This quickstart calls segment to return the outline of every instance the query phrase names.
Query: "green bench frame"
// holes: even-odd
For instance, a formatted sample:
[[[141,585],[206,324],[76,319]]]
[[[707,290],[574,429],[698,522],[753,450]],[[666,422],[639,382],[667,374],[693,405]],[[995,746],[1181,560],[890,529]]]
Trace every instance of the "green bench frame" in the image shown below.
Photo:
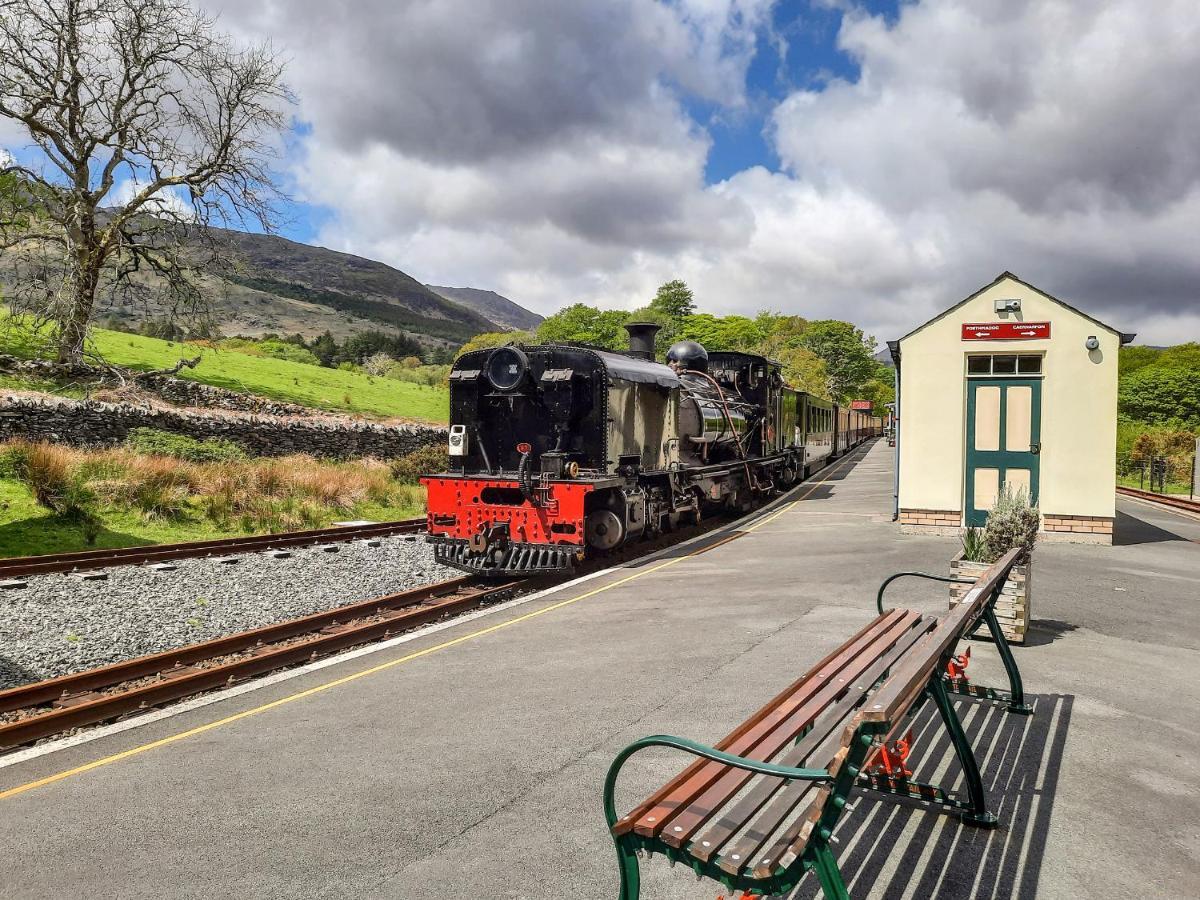
[[[975,582],[981,593],[963,603],[979,606],[974,613],[965,612],[953,634],[938,634],[941,646],[931,673],[926,676],[918,661],[905,669],[914,646],[865,692],[852,721],[853,729],[829,769],[790,767],[741,756],[677,736],[652,735],[633,742],[616,757],[608,771],[603,790],[603,809],[620,865],[620,900],[637,900],[640,894],[639,856],[658,853],[727,888],[755,895],[785,894],[795,888],[810,869],[814,871],[828,900],[850,900],[832,850],[833,831],[854,788],[886,795],[897,795],[927,802],[959,815],[966,825],[995,829],[998,820],[988,810],[982,781],[972,749],[951,701],[951,694],[1005,704],[1010,714],[1029,715],[1033,711],[1025,702],[1020,674],[993,608],[1019,552],[1013,550],[996,563]],[[769,877],[735,876],[718,867],[715,856],[706,862],[690,854],[686,846],[678,848],[631,830],[618,834],[615,794],[620,769],[632,755],[648,747],[668,747],[754,774],[826,784],[830,789],[801,854],[786,866],[776,868]],[[963,772],[967,797],[963,800],[938,786],[908,779],[871,775],[863,767],[901,720],[916,713],[926,699],[932,699],[945,726]],[[1009,679],[1008,691],[971,685],[966,678],[951,679],[946,672],[959,640],[969,637],[985,622],[999,653]],[[915,577],[944,582],[973,580],[918,572],[900,572],[883,581],[876,604],[882,617],[884,591],[898,577]],[[953,610],[928,631],[927,638],[955,615]]]

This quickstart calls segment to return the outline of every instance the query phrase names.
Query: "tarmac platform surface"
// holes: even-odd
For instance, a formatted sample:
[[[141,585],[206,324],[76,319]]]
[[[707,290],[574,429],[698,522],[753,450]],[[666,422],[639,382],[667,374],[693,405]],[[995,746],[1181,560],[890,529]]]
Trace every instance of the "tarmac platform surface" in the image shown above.
[[[666,732],[713,743],[871,618],[879,581],[902,568],[945,573],[958,542],[950,538],[902,535],[891,521],[892,456],[878,441],[816,476],[771,510],[731,531],[406,643],[100,739],[0,768],[0,896],[7,898],[363,897],[368,898],[616,898],[618,868],[599,805],[604,774],[615,753],[638,736]],[[1114,547],[1044,543],[1034,557],[1031,641],[1015,652],[1036,715],[1026,719],[965,699],[957,704],[979,759],[998,831],[973,831],[950,817],[863,795],[838,827],[836,853],[853,897],[1200,897],[1200,522],[1122,498]],[[619,803],[628,807],[684,765],[681,754],[651,749],[633,758],[624,771]],[[918,775],[954,786],[958,766],[928,707],[916,721]],[[656,858],[644,865],[643,898],[714,898],[718,889]],[[944,610],[945,585],[907,579],[889,589],[889,604]],[[993,646],[973,641],[971,673],[977,683],[1006,685]],[[820,896],[811,876],[794,896]]]

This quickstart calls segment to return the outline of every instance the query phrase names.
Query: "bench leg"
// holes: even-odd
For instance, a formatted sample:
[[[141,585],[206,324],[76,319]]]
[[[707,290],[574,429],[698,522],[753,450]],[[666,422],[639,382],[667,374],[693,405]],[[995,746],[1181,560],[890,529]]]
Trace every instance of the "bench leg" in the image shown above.
[[[1009,644],[1004,636],[991,603],[986,608],[983,616],[1005,667],[1010,683],[1010,700],[1007,710],[1012,713],[1020,715],[1029,715],[1033,714],[1033,709],[1024,702],[1023,683]]]
[[[948,692],[941,676],[939,668],[930,679],[929,690],[947,729],[960,763],[967,786],[970,808],[962,813],[962,821],[967,824],[983,828],[996,828],[998,823],[997,817],[987,811],[986,800],[981,777],[974,754],[958,717],[950,701]]]
[[[638,859],[635,851],[627,845],[625,841],[620,838],[615,838],[615,844],[619,861],[621,878],[619,900],[638,900],[640,893],[640,872]]]
[[[850,900],[850,896],[841,875],[831,850],[828,844],[821,843],[814,853],[814,868],[827,900]]]

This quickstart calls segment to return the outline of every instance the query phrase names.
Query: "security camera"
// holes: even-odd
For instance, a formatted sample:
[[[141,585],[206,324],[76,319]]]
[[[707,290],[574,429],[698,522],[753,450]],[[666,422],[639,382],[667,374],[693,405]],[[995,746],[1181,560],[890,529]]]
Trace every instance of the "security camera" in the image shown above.
[[[1021,311],[1021,301],[1018,299],[997,299],[994,303],[994,308],[996,313],[1014,313]]]
[[[1099,349],[1100,344],[1096,336],[1088,336],[1085,342],[1085,346],[1088,351],[1094,351]]]

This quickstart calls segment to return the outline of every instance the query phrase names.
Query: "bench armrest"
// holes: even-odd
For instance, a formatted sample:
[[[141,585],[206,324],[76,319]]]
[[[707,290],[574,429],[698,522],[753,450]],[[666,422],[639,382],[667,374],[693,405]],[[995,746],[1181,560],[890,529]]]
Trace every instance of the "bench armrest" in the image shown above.
[[[633,742],[618,755],[609,768],[604,787],[604,806],[606,818],[610,829],[616,825],[617,819],[615,808],[615,786],[621,768],[627,759],[640,750],[653,746],[661,746],[681,750],[706,759],[758,774],[776,776],[791,780],[830,781],[834,778],[826,769],[796,768],[745,758],[716,749],[685,738],[668,735],[652,735]]]
[[[976,579],[962,576],[944,576],[927,573],[906,571],[897,573],[890,576],[881,584],[877,596],[877,610],[880,615],[884,613],[883,602],[883,594],[892,581],[902,577],[909,576],[950,583],[975,583]]]

